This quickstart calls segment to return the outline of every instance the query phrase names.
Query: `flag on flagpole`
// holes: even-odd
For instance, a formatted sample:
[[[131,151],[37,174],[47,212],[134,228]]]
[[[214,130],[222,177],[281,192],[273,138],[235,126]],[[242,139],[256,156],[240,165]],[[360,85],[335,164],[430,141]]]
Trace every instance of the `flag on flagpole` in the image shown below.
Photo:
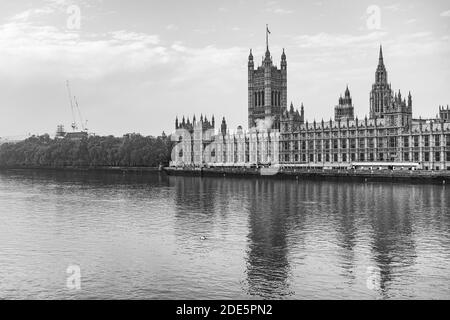
[[[267,24],[266,28],[267,26],[267,33],[270,34],[272,33],[270,31]]]

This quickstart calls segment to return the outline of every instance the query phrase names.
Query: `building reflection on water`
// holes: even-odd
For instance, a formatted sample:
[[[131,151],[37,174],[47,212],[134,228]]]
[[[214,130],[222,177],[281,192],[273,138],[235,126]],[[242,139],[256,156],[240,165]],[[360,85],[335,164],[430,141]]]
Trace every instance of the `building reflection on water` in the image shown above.
[[[169,183],[175,190],[175,213],[176,235],[184,241],[192,234],[192,229],[209,237],[219,237],[227,225],[240,226],[234,236],[237,241],[246,241],[244,253],[245,270],[243,275],[236,275],[241,281],[242,289],[247,295],[265,298],[296,298],[317,285],[316,290],[323,290],[310,298],[327,296],[327,287],[332,293],[347,288],[347,293],[336,298],[361,294],[366,294],[370,297],[388,298],[395,296],[396,291],[401,291],[402,280],[416,275],[419,238],[433,234],[449,245],[448,231],[450,226],[449,207],[449,190],[441,186],[406,185],[396,184],[371,184],[307,181],[286,181],[271,179],[243,179],[180,177],[169,177]],[[369,290],[366,286],[367,268],[377,271],[377,286]]]
[[[292,294],[290,286],[291,268],[289,261],[289,251],[292,244],[292,231],[301,229],[296,220],[296,210],[295,201],[291,201],[290,184],[283,184],[278,181],[262,180],[254,180],[249,195],[249,215],[248,222],[249,230],[248,235],[247,268],[246,272],[248,288],[248,294],[266,298],[281,297]]]

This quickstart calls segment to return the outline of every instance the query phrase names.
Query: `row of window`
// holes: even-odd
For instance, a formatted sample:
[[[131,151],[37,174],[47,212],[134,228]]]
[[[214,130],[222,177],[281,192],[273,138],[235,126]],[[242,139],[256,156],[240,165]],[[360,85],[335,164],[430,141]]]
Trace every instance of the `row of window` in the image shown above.
[[[254,93],[254,106],[264,106],[265,104],[265,95],[264,91],[259,91]],[[274,106],[281,106],[281,92],[279,91],[272,91],[271,94],[271,105]]]
[[[327,153],[323,155],[321,154],[295,154],[293,161],[296,162],[307,162],[314,163],[316,159],[318,163],[325,161],[326,162],[346,162],[351,161],[351,162],[360,161],[397,161],[396,157],[389,157],[386,153],[381,153],[377,154],[378,158],[374,153],[369,153],[366,160],[366,153],[360,153],[358,159],[356,153],[351,153],[349,156],[345,153],[340,156],[342,157],[341,161],[339,159],[339,154],[336,153],[332,154]],[[432,153],[428,152],[424,152],[421,161],[419,152],[414,152],[411,159],[409,153],[404,153],[402,161],[411,161],[418,162],[420,161],[427,162],[431,161],[431,155],[434,155],[433,161],[437,162],[441,162],[441,153],[439,152]],[[284,158],[284,162],[291,162],[290,155],[286,154],[280,158]],[[450,161],[450,152],[446,152],[444,155],[444,161]]]
[[[365,138],[361,138],[357,139],[354,138],[347,141],[347,139],[340,139],[341,144],[341,148],[346,149],[348,144],[352,149],[356,148],[358,142],[358,148],[365,148],[366,144]],[[432,146],[437,147],[441,146],[441,135],[435,135],[430,142],[430,136],[424,136],[422,141],[424,147],[430,147]],[[392,137],[388,138],[377,138],[377,142],[378,147],[382,147],[387,144],[389,148],[390,147],[394,148],[398,146],[398,141],[397,137]],[[306,143],[308,142],[309,149],[314,149],[314,140],[302,141],[294,141],[294,149],[298,150],[300,144],[302,149],[306,149]],[[316,140],[316,148],[321,148],[324,143],[325,148],[329,150],[330,144],[330,140]],[[420,143],[419,136],[413,136],[412,147],[420,147]],[[367,144],[371,149],[375,144],[375,138],[367,138]],[[410,142],[409,137],[403,137],[403,147],[410,147]],[[331,139],[334,150],[338,148],[339,139]],[[445,135],[445,146],[450,147],[450,135]],[[284,149],[287,150],[289,149],[289,142],[283,142]],[[431,145],[431,141],[434,143]]]
[[[337,138],[337,137],[356,136],[356,131],[351,131],[345,131],[341,131],[339,135],[339,131],[327,132],[322,133],[320,132],[300,133],[302,134],[296,133],[293,134],[289,133],[281,133],[281,136],[288,140],[289,138],[298,139],[300,135],[300,137],[304,139],[307,138],[311,139],[318,138],[328,138],[331,136]],[[400,136],[395,130],[392,132],[389,130],[384,131],[379,129],[375,134],[375,130],[368,130],[366,131],[362,131],[358,132],[358,136],[363,137],[377,137],[396,136]],[[402,137],[409,140],[410,136],[404,136]],[[412,135],[411,137],[415,138],[421,135]],[[440,136],[440,134],[432,134],[432,136]],[[422,135],[420,136],[426,137],[430,135]]]

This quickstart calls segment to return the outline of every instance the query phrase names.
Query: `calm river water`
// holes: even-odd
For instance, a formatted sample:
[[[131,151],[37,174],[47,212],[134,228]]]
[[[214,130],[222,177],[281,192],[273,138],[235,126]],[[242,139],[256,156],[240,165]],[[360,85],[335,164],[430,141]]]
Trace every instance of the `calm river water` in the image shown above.
[[[344,299],[450,298],[450,186],[377,183],[355,183],[225,178],[168,177],[163,174],[127,175],[108,173],[11,171],[0,173],[0,299],[6,299],[225,299]],[[67,285],[68,269],[79,266],[81,277],[79,290]]]

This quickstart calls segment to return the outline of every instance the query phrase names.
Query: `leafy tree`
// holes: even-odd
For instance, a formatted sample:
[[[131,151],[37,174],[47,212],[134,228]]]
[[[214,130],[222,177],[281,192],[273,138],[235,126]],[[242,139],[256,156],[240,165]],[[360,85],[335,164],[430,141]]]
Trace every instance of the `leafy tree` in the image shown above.
[[[88,137],[81,140],[61,139],[51,139],[48,134],[41,136],[33,136],[23,141],[16,143],[7,143],[0,146],[0,167],[7,167],[89,167],[122,166],[156,167],[160,165],[167,165],[170,159],[170,154],[173,144],[170,138],[163,133],[160,137],[155,137],[150,136],[146,137],[139,134],[135,134],[127,135],[121,138],[110,136],[103,137],[97,136]]]

